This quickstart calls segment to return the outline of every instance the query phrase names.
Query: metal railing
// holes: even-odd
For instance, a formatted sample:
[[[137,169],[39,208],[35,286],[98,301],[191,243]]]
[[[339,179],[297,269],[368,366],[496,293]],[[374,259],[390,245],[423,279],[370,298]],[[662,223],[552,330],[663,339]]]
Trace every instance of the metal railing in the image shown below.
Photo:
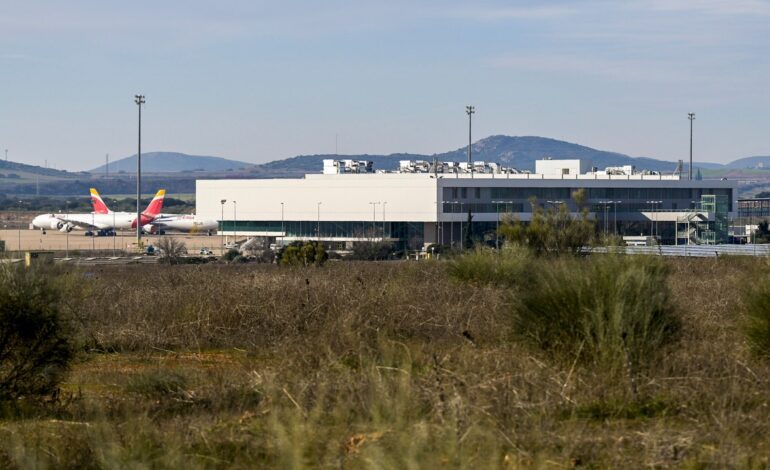
[[[665,256],[694,257],[744,256],[770,256],[770,244],[754,244],[748,245],[719,244],[715,245],[681,245],[677,246],[671,245],[645,246],[596,247],[587,247],[583,249],[583,253],[610,253],[641,254]]]

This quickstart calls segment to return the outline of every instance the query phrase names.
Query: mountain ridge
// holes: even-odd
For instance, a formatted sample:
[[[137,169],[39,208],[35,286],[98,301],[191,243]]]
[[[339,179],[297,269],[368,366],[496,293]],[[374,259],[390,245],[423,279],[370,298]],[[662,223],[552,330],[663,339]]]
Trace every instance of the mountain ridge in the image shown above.
[[[621,153],[594,149],[590,147],[555,139],[536,136],[516,136],[495,135],[476,141],[472,146],[472,160],[492,162],[523,170],[534,171],[536,160],[548,157],[559,159],[576,158],[591,160],[593,166],[601,168],[612,166],[633,165],[639,168],[661,171],[674,171],[678,163],[647,157],[633,157]],[[407,153],[398,153],[386,155],[368,154],[342,155],[326,154],[302,155],[273,161],[259,165],[259,168],[274,172],[321,172],[322,159],[351,159],[372,160],[375,169],[392,170],[397,168],[399,160],[431,160],[435,158],[441,161],[465,161],[467,157],[467,145],[454,150],[431,155]],[[693,166],[706,169],[721,168],[721,164],[694,162]]]
[[[142,153],[142,171],[153,172],[171,172],[169,173],[188,171],[224,171],[248,168],[255,166],[255,164],[213,156],[191,155],[179,152],[168,152],[159,151]],[[135,154],[109,163],[109,173],[115,173],[121,172],[136,173],[137,155]],[[94,174],[105,174],[107,169],[105,164],[88,171]]]

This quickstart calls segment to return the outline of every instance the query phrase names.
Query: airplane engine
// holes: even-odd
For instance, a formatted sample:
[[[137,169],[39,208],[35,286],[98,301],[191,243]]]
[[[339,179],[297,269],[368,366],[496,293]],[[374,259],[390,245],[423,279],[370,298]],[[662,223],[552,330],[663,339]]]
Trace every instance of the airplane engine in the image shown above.
[[[73,230],[74,226],[72,224],[60,222],[56,228],[61,232],[70,232]]]
[[[50,223],[50,228],[53,229],[59,230],[60,229],[64,226],[64,223],[63,222],[59,220],[53,219]]]

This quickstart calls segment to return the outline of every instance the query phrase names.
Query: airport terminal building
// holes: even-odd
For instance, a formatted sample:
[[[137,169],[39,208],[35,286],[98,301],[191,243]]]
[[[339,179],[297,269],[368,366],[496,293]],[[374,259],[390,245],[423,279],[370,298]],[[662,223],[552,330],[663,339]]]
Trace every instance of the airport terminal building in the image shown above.
[[[493,163],[476,162],[472,164],[451,162],[402,161],[398,171],[374,171],[370,161],[324,160],[324,172],[294,179],[256,179],[198,180],[196,187],[197,215],[218,220],[223,234],[241,239],[248,237],[266,237],[270,243],[284,244],[299,240],[318,240],[328,244],[349,245],[354,242],[387,240],[411,249],[419,249],[428,244],[458,245],[464,237],[470,215],[473,236],[494,241],[497,225],[510,216],[525,222],[532,218],[534,204],[547,209],[565,204],[573,214],[580,210],[571,196],[576,190],[585,190],[586,204],[600,231],[629,236],[649,236],[670,244],[727,242],[728,221],[736,206],[736,182],[724,180],[690,180],[685,176],[637,170],[631,166],[615,167],[599,170],[580,160],[546,160],[537,160],[535,173],[501,167]]]

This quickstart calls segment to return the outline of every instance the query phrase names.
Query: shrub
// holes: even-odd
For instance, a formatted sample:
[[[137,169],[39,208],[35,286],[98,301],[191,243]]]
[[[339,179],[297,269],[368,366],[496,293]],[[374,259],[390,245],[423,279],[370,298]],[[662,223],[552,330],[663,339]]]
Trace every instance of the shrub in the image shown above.
[[[316,242],[295,242],[283,249],[281,255],[281,264],[286,265],[302,266],[315,265],[319,266],[324,264],[328,257],[323,245]]]
[[[532,266],[532,257],[527,249],[512,244],[503,247],[500,251],[494,251],[490,249],[480,249],[466,253],[451,260],[448,264],[448,271],[451,277],[461,281],[472,282],[490,285],[509,286],[515,286],[521,284],[528,275],[528,271]]]
[[[588,259],[565,257],[544,262],[531,273],[531,283],[518,291],[514,304],[514,325],[516,333],[546,350],[573,360],[578,357],[582,360],[608,366],[623,366],[629,359],[633,365],[648,362],[658,348],[672,339],[678,324],[672,309],[666,268],[662,260],[650,257],[601,256]]]
[[[585,205],[585,194],[583,190],[579,190],[572,193],[572,198],[581,209],[579,217],[573,217],[568,208],[566,203],[559,204],[557,209],[550,207],[544,210],[535,199],[530,200],[533,209],[531,221],[527,224],[517,220],[505,220],[498,231],[508,242],[528,247],[535,253],[539,255],[561,253],[568,253],[577,254],[581,248],[590,244],[595,234],[595,226]]]
[[[179,262],[181,257],[187,254],[187,251],[185,243],[173,237],[162,237],[158,243],[158,248],[160,251],[160,261],[170,264],[175,264]]]
[[[757,355],[770,358],[770,287],[767,277],[763,277],[752,282],[750,287],[745,290],[744,301],[746,316],[743,326],[744,333],[748,342],[749,348]]]
[[[239,250],[235,249],[230,249],[222,255],[221,259],[224,261],[230,262],[234,260],[235,258],[240,256],[240,254]]]
[[[0,269],[0,402],[26,398],[41,397],[51,394],[56,388],[73,355],[73,348],[68,335],[67,326],[62,317],[60,306],[63,301],[61,287],[51,278],[35,270],[27,270],[4,264]]]
[[[355,243],[349,259],[356,260],[366,260],[370,261],[379,260],[384,260],[388,259],[393,249],[392,244],[385,242],[380,242],[367,241]]]

